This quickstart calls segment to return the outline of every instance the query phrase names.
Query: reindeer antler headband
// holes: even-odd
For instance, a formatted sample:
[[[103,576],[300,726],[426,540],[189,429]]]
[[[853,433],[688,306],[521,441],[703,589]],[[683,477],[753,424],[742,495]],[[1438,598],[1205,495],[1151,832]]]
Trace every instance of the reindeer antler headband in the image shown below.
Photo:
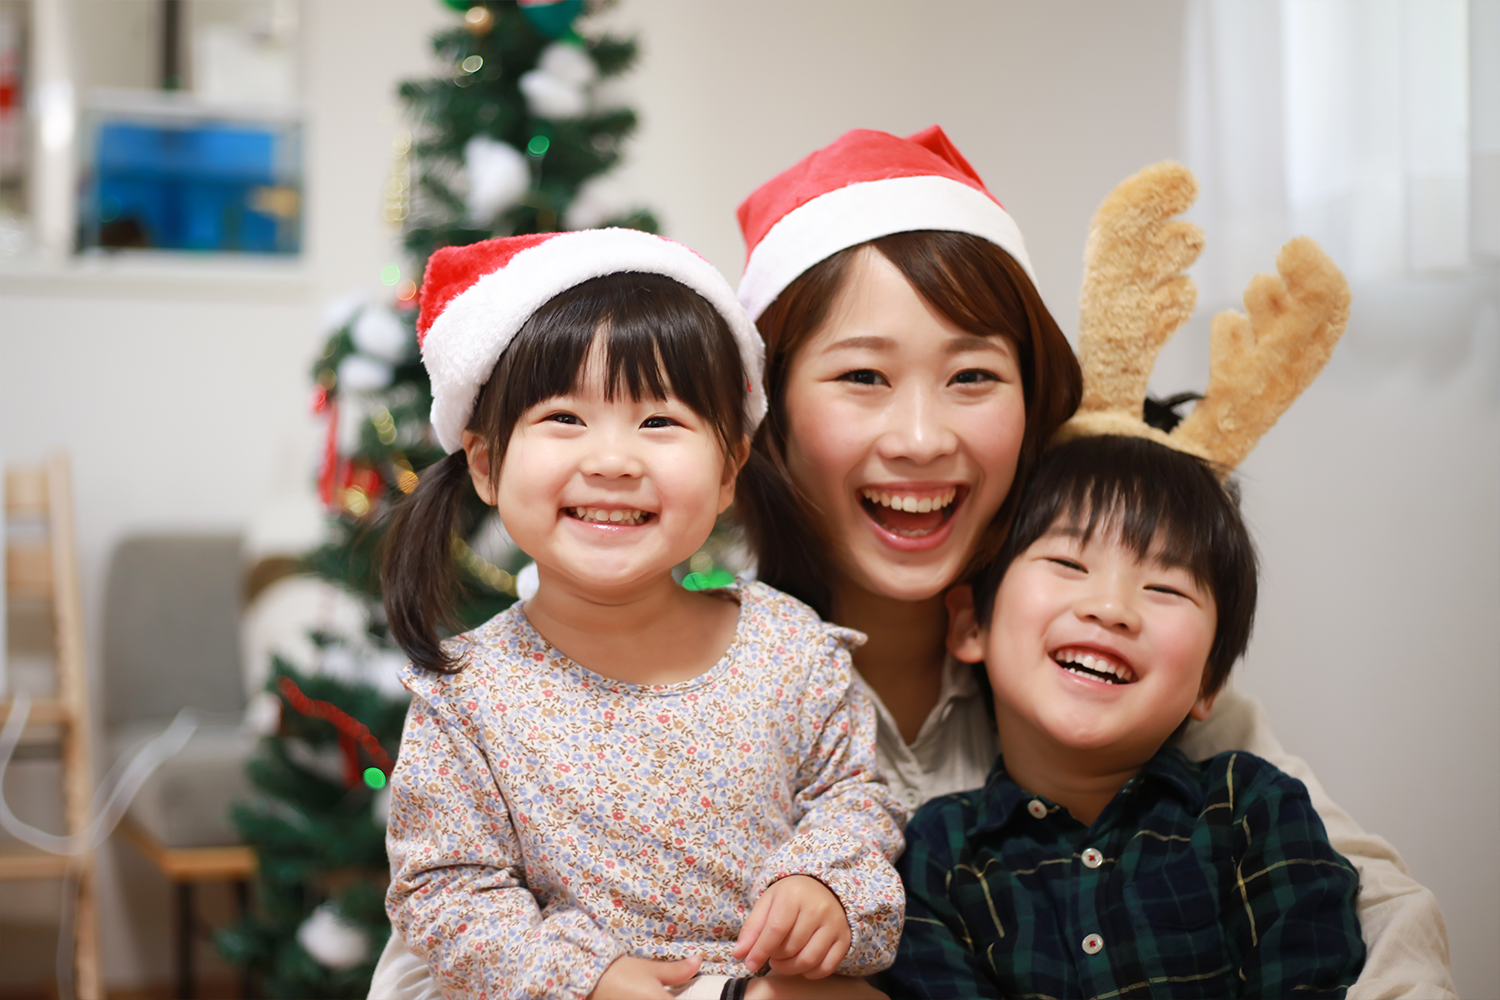
[[[1120,184],[1103,202],[1093,218],[1086,246],[1081,306],[1079,356],[1084,378],[1084,394],[1078,413],[1060,429],[1055,439],[1108,434],[1144,437],[1213,462],[1226,474],[1240,463],[1260,438],[1321,371],[1347,324],[1350,296],[1345,277],[1314,241],[1303,236],[1286,244],[1277,256],[1278,276],[1259,274],[1246,287],[1244,302],[1248,316],[1230,310],[1215,316],[1211,327],[1209,387],[1192,412],[1170,435],[1146,424],[1142,418],[1148,377],[1163,344],[1194,310],[1197,289],[1184,272],[1200,254],[1204,240],[1199,226],[1172,218],[1193,204],[1198,184],[1186,168],[1169,162],[1148,167]]]

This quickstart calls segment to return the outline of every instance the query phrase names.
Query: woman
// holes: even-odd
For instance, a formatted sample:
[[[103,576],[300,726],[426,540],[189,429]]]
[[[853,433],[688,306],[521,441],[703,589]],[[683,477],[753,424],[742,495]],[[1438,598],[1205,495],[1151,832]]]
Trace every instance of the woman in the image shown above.
[[[855,664],[876,696],[880,758],[888,779],[910,808],[945,792],[981,786],[997,752],[986,697],[969,670],[946,655],[944,592],[992,555],[1009,522],[1011,489],[1079,399],[1079,369],[1033,287],[1020,232],[936,126],[905,139],[869,131],[852,131],[760,187],[739,209],[750,252],[740,294],[767,343],[767,413],[741,486],[742,506],[765,581],[812,604],[826,619],[867,633],[870,642],[854,652]],[[1362,881],[1358,908],[1369,955],[1349,998],[1454,996],[1445,929],[1433,895],[1414,881],[1390,844],[1363,831],[1329,799],[1303,762],[1284,753],[1256,702],[1226,690],[1206,723],[1193,723],[1180,746],[1195,760],[1229,749],[1248,749],[1306,783],[1335,848],[1356,864]]]
[[[760,578],[808,602],[825,618],[867,633],[854,663],[877,698],[879,755],[889,781],[911,810],[933,796],[982,784],[997,751],[986,695],[969,669],[946,655],[946,591],[996,552],[1010,519],[1007,497],[1080,398],[1080,370],[1035,289],[1020,231],[939,128],[904,139],[864,129],[847,134],[761,186],[738,210],[750,253],[739,293],[767,344],[766,386],[770,409],[740,487],[738,506],[757,553]],[[1284,754],[1255,703],[1226,691],[1208,722],[1189,730],[1183,749],[1196,759],[1237,747],[1258,754],[1307,783],[1336,849],[1356,863],[1361,875],[1360,913],[1370,957],[1350,997],[1454,996],[1442,919],[1432,895],[1411,879],[1391,845],[1365,833],[1331,802],[1303,763]],[[378,967],[370,996],[414,998],[439,995],[420,960],[394,939]]]

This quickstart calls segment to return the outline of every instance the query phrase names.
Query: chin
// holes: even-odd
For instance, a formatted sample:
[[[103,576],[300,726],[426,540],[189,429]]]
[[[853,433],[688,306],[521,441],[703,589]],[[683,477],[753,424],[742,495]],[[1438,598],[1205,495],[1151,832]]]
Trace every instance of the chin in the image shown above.
[[[913,567],[896,564],[864,562],[851,572],[844,572],[845,577],[870,592],[895,600],[907,602],[922,602],[941,595],[954,583],[962,569],[961,565],[953,566]]]

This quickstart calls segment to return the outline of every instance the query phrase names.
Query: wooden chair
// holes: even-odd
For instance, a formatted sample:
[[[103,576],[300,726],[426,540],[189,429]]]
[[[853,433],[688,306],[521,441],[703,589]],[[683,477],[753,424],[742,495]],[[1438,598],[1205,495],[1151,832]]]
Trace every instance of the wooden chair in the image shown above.
[[[69,836],[83,832],[94,787],[90,740],[91,728],[69,465],[66,455],[58,452],[45,465],[6,467],[4,491],[6,521],[17,530],[6,531],[6,605],[25,606],[50,614],[52,620],[54,687],[50,696],[33,701],[22,741],[30,755],[53,753],[60,758],[64,820]],[[73,993],[83,1000],[103,998],[92,852],[69,858],[24,847],[8,847],[0,852],[0,881],[60,879],[76,887],[73,926]],[[0,700],[0,723],[9,718],[14,700]]]
[[[103,720],[112,753],[122,752],[145,734],[160,731],[181,708],[189,706],[220,717],[219,723],[203,720],[183,751],[163,763],[139,790],[118,830],[172,887],[175,979],[174,998],[189,1000],[196,994],[195,955],[206,926],[198,914],[198,886],[208,882],[230,882],[243,917],[257,860],[252,849],[242,844],[226,818],[231,801],[247,799],[252,791],[245,775],[245,759],[255,743],[234,721],[245,708],[239,641],[244,583],[243,538],[234,534],[169,533],[132,535],[119,541],[111,557],[104,590],[101,641]]]
[[[199,930],[195,902],[195,886],[203,882],[227,881],[232,884],[240,914],[244,916],[249,907],[249,884],[255,873],[256,857],[252,848],[242,845],[184,848],[165,847],[153,835],[127,816],[121,823],[119,830],[173,886],[175,891],[175,996],[181,1000],[191,1000],[196,992],[194,945]],[[251,982],[243,976],[240,983],[241,997],[251,996]]]

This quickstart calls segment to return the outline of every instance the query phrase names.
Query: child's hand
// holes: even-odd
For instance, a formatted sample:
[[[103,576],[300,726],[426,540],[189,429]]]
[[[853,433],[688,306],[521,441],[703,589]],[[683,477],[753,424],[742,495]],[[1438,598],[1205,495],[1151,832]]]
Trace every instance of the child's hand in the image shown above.
[[[622,956],[611,963],[588,996],[588,1000],[635,1000],[640,997],[644,1000],[669,1000],[673,995],[667,987],[684,985],[697,974],[701,961],[699,956],[668,962],[655,961],[627,956]]]
[[[792,875],[774,882],[759,899],[742,929],[733,954],[753,972],[758,972],[769,960],[772,970],[787,975],[801,975],[809,979],[826,977],[835,971],[850,946],[852,935],[843,906],[832,892],[821,882],[808,876]]]

